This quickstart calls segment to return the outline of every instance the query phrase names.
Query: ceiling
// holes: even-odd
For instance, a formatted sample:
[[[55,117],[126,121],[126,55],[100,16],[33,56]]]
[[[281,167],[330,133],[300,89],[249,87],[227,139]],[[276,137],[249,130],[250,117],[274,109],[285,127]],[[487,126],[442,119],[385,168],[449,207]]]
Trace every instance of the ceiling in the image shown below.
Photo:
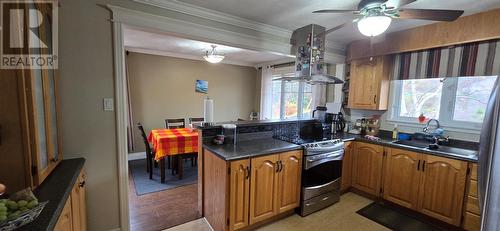
[[[353,19],[352,14],[348,13],[332,14],[312,14],[311,11],[322,9],[356,9],[360,0],[249,0],[231,0],[229,5],[227,0],[178,0],[178,1],[206,8],[224,13],[290,30],[293,30],[312,23],[321,25],[327,28],[333,27],[349,21]],[[467,15],[500,7],[500,0],[419,0],[415,2],[405,6],[405,8],[427,9],[447,9],[464,10]],[[336,42],[340,45],[345,45],[352,41],[358,40],[364,38],[352,24],[328,35],[327,40]],[[432,23],[434,21],[418,20],[394,20],[387,32],[397,31]]]
[[[138,52],[183,58],[199,60],[202,60],[203,53],[207,50],[211,50],[211,45],[214,43],[209,43],[182,38],[156,32],[146,31],[130,27],[126,27],[124,30],[124,43],[127,50]],[[223,45],[213,44],[217,46],[216,50],[221,53],[224,53],[226,57],[222,63],[246,66],[255,66],[258,64],[279,60],[293,60],[292,58],[271,53],[253,51],[249,50],[226,46]]]

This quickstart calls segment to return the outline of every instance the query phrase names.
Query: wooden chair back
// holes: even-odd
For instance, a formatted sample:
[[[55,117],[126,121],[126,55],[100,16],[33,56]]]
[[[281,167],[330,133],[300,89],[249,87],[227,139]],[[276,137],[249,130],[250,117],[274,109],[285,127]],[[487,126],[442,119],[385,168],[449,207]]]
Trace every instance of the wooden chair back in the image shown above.
[[[149,156],[152,155],[152,150],[149,143],[147,139],[147,137],[142,124],[139,122],[137,125],[143,139],[145,146],[147,155]]]
[[[169,129],[178,128],[185,128],[186,126],[185,121],[182,117],[182,119],[165,119],[165,128]]]
[[[192,124],[193,122],[197,123],[195,122],[204,122],[204,118],[190,117],[189,120],[189,124]]]

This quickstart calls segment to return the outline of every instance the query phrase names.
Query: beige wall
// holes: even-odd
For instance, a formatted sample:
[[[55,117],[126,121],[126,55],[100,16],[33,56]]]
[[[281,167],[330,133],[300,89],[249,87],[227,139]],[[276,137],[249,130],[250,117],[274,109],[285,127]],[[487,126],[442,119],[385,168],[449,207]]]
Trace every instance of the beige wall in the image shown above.
[[[143,122],[146,132],[153,128],[164,128],[164,118],[185,118],[187,123],[189,117],[203,117],[203,100],[207,95],[214,100],[214,121],[234,121],[240,118],[248,118],[250,112],[255,111],[256,68],[224,64],[213,64],[203,61],[185,59],[153,55],[130,52],[127,57],[127,61],[132,109],[132,115],[134,123]],[[197,79],[208,81],[208,94],[195,92],[195,83]],[[144,150],[144,145],[138,131],[134,127],[135,143],[135,152]]]

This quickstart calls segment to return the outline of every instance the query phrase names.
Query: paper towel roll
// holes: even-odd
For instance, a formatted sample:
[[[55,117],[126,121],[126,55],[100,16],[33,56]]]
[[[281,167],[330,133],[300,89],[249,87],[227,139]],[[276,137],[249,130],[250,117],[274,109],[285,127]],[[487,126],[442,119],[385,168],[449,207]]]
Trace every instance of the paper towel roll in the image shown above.
[[[213,117],[213,110],[214,104],[213,99],[211,99],[208,97],[207,96],[204,100],[204,122],[209,123],[213,123],[214,118]]]

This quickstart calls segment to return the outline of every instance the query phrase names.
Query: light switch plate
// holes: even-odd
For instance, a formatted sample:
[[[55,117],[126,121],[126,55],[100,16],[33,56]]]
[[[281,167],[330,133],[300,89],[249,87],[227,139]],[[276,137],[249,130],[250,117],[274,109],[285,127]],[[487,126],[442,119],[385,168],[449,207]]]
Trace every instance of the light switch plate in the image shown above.
[[[113,98],[104,98],[103,101],[103,105],[104,111],[114,111],[114,107]]]

